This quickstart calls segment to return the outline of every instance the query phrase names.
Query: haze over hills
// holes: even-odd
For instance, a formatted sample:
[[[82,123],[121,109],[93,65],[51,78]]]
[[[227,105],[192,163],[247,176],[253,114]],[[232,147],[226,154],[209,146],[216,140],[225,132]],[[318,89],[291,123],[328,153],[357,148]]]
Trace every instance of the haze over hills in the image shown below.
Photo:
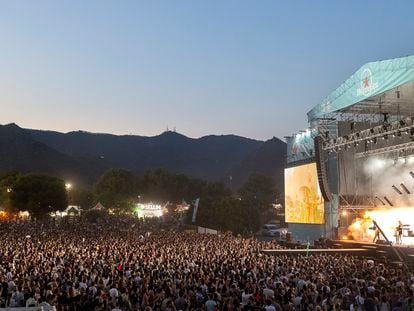
[[[175,132],[168,131],[153,137],[126,135],[121,136],[108,134],[99,134],[80,131],[65,133],[51,131],[24,129],[15,124],[0,125],[0,171],[17,170],[28,172],[46,173],[89,186],[106,170],[112,168],[124,168],[140,174],[149,169],[164,168],[170,171],[208,180],[222,180],[234,189],[238,188],[247,178],[251,173],[256,172],[268,175],[276,180],[278,185],[282,185],[286,145],[281,140],[274,138],[264,142],[233,135],[212,135],[194,139]]]

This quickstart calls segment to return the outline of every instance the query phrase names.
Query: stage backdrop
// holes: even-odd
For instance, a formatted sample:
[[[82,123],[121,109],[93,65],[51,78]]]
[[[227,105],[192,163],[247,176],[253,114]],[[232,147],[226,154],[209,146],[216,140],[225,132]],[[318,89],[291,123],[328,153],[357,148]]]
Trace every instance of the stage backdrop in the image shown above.
[[[316,163],[302,165],[285,169],[285,222],[290,223],[323,224],[324,222],[324,202],[318,184]]]

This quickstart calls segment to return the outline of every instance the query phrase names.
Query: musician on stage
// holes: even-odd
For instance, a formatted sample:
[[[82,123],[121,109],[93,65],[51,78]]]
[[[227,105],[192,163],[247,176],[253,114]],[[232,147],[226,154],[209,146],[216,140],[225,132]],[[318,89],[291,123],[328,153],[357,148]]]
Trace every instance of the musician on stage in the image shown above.
[[[401,221],[398,221],[398,226],[396,228],[396,244],[402,244],[403,227],[403,225]]]
[[[380,231],[377,225],[374,224],[373,229],[375,230],[375,234],[373,239],[373,243],[374,243],[380,239]]]

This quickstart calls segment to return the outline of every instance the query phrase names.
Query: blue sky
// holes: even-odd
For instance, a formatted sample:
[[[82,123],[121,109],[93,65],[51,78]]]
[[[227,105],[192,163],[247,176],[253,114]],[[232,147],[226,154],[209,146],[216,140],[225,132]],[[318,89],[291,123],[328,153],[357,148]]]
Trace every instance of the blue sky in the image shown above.
[[[234,134],[260,139],[284,136],[307,126],[306,113],[362,65],[366,62],[414,54],[414,23],[412,16],[414,1],[183,1],[11,1],[0,0],[0,124],[14,122],[24,127],[64,131],[83,130],[121,134],[154,135],[161,133],[168,126],[190,137],[197,137],[210,134]]]

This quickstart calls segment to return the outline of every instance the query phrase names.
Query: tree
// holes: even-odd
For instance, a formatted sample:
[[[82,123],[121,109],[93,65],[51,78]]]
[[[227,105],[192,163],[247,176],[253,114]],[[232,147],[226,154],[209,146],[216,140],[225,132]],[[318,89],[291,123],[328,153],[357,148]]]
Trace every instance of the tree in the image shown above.
[[[13,189],[14,189],[17,182],[21,175],[19,172],[9,172],[0,176],[0,205],[4,208],[9,211],[13,211],[14,209],[11,203],[11,196]]]
[[[183,200],[190,201],[200,196],[206,185],[206,182],[195,178],[190,178],[182,174],[178,174],[172,173],[164,169],[158,169],[154,170],[147,170],[140,181],[140,191],[146,201],[160,202],[164,202],[168,201],[172,203],[179,203]]]
[[[120,169],[111,169],[103,174],[99,179],[96,185],[94,190],[97,200],[101,202],[105,206],[115,208],[127,208],[129,205],[129,203],[136,193],[136,177],[130,172],[126,170]]]
[[[231,197],[231,191],[221,182],[204,182],[203,187],[199,191],[200,202],[196,222],[200,225],[214,229],[225,230],[231,230],[231,225],[228,224],[233,220],[228,217],[232,217],[231,208],[229,210],[229,206],[234,203]]]
[[[64,181],[58,178],[45,175],[30,174],[22,176],[18,179],[11,193],[11,205],[21,211],[27,210],[34,218],[42,218],[46,216],[51,212],[58,211],[62,211],[66,208],[68,203],[66,190]]]
[[[92,207],[96,202],[95,196],[93,192],[91,190],[83,188],[73,188],[75,189],[71,189],[68,193],[68,200],[70,205],[74,205],[79,206],[84,209],[88,209]]]
[[[262,223],[267,220],[266,218],[270,211],[272,211],[272,205],[275,201],[277,197],[277,191],[274,182],[270,177],[254,173],[249,178],[239,191],[240,199],[240,207],[242,210],[243,218],[249,220],[246,226],[249,231],[257,231]]]

